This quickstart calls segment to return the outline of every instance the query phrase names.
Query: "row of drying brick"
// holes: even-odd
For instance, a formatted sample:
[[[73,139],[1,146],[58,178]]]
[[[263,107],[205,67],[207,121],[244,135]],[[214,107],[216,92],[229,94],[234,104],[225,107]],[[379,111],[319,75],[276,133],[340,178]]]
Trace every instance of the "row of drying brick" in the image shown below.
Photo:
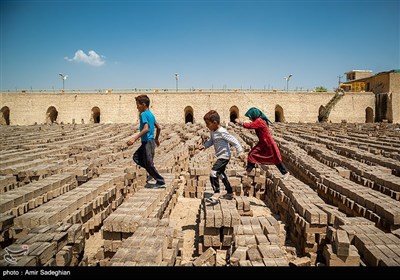
[[[180,254],[183,247],[183,235],[181,231],[178,231],[169,225],[169,219],[147,218],[142,218],[138,223],[136,231],[129,237],[125,239],[110,260],[104,259],[100,262],[100,265],[109,266],[175,266],[177,259]]]
[[[19,239],[13,244],[8,246],[0,251],[0,266],[60,266],[77,266],[82,259],[85,242],[85,238],[82,232],[82,226],[79,224],[60,224],[44,225],[32,229],[25,237]]]
[[[393,227],[398,227],[400,222],[400,202],[395,200],[389,199],[384,194],[353,182],[340,176],[335,170],[324,165],[309,155],[303,150],[294,144],[281,139],[277,141],[281,142],[281,150],[285,158],[289,159],[288,164],[293,167],[298,165],[298,174],[302,173],[309,177],[313,188],[326,189],[322,192],[329,196],[333,194],[332,200],[339,201],[345,205],[346,199],[351,201],[350,206],[357,204],[357,210],[359,215],[363,215],[369,218],[378,219],[382,224],[388,228]],[[387,207],[376,207],[380,205],[384,205]],[[375,215],[373,218],[369,212]],[[325,186],[323,188],[321,184]]]
[[[123,240],[132,235],[136,231],[140,221],[146,218],[156,218],[160,219],[174,195],[177,186],[173,181],[172,175],[164,175],[166,182],[166,188],[161,188],[157,189],[140,187],[134,194],[128,198],[108,217],[104,220],[102,228],[102,236],[104,240],[104,252],[116,252]],[[142,186],[144,186],[145,177],[144,178]],[[176,197],[174,203],[176,203]]]

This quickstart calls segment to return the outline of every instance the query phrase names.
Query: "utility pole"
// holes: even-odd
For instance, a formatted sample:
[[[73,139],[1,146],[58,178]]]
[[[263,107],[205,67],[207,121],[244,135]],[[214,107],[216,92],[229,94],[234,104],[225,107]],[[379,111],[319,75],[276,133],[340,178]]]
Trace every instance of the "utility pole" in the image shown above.
[[[338,91],[340,89],[341,79],[343,76],[339,76],[341,75],[337,76],[338,78]]]

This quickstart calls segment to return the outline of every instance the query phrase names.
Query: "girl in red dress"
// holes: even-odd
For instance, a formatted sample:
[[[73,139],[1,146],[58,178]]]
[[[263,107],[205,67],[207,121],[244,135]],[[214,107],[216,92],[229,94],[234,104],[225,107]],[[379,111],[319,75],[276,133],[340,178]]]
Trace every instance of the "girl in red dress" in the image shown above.
[[[265,115],[262,111],[254,107],[252,107],[246,112],[245,116],[249,118],[252,122],[243,122],[239,119],[235,119],[235,122],[241,124],[244,128],[251,129],[255,129],[256,134],[259,140],[259,141],[250,151],[248,155],[247,165],[246,170],[246,174],[249,175],[249,174],[255,166],[257,164],[259,164],[261,168],[265,167],[262,165],[276,165],[279,170],[284,177],[282,178],[287,179],[289,176],[289,172],[284,164],[283,164],[280,152],[278,148],[269,131],[268,126],[271,122]]]

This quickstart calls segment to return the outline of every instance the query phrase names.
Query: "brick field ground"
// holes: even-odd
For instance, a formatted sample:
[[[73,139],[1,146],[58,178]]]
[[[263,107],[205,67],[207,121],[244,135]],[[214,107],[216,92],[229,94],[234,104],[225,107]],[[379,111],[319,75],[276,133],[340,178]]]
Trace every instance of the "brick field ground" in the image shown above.
[[[162,124],[161,145],[156,149],[155,164],[167,181],[165,189],[146,188],[146,171],[133,164],[132,155],[139,145],[127,146],[126,141],[138,131],[138,124],[113,124],[6,126],[0,126],[0,246],[0,266],[273,266],[400,266],[400,126],[386,123],[354,124],[346,123],[334,124],[274,123],[270,129],[291,175],[285,181],[275,166],[268,166],[265,170],[258,167],[246,178],[237,175],[244,170],[245,162],[238,158],[235,150],[226,171],[235,193],[233,200],[222,199],[215,206],[205,202],[205,198],[212,195],[209,174],[214,158],[213,148],[201,151],[196,148],[210,134],[203,124]],[[225,127],[238,138],[247,152],[258,140],[253,131],[230,124]]]

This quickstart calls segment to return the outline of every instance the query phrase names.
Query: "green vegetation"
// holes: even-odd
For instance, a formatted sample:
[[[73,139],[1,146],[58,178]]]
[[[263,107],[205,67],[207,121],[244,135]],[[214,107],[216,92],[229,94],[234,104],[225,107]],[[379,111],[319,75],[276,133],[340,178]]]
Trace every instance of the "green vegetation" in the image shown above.
[[[327,88],[323,87],[324,86],[318,86],[320,87],[316,87],[315,90],[317,92],[327,92]]]

